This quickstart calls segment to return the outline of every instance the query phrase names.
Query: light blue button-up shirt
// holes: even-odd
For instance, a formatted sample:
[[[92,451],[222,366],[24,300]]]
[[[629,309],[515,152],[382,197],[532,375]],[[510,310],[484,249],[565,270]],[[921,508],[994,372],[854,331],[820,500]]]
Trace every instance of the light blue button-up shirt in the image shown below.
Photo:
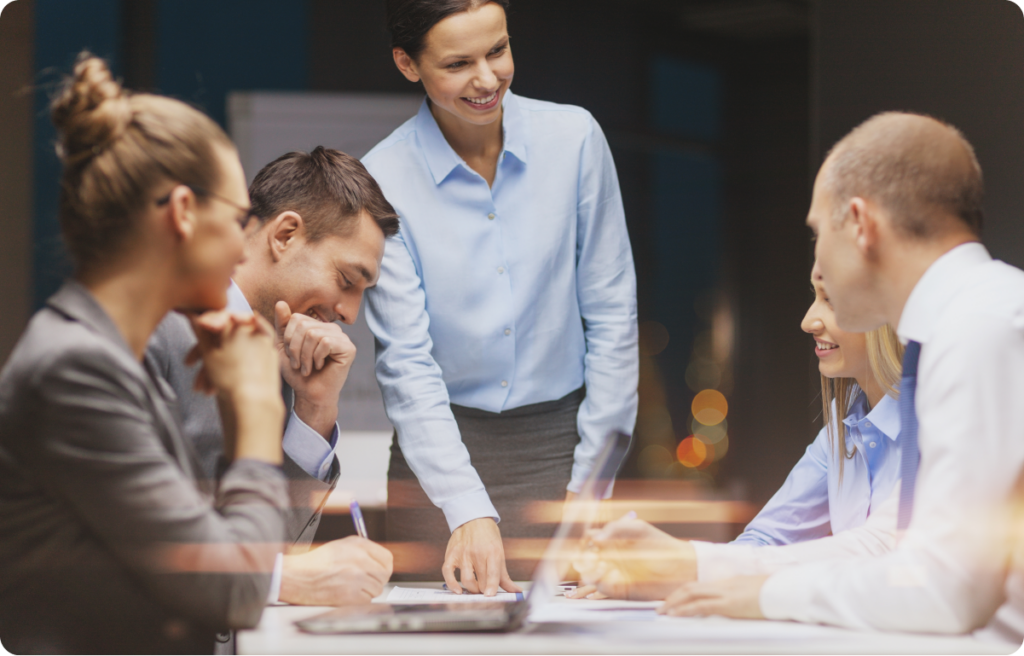
[[[827,430],[823,428],[790,473],[783,485],[734,542],[755,545],[783,545],[819,538],[862,525],[872,511],[877,509],[890,495],[900,475],[900,451],[897,440],[900,429],[898,401],[886,395],[868,412],[866,396],[860,391],[845,419],[847,450],[857,449],[853,457],[844,460],[843,478],[840,483],[838,461]]]
[[[397,430],[402,451],[431,501],[443,510],[451,530],[474,518],[498,516],[461,440],[449,403],[496,412],[560,398],[586,384],[587,393],[576,420],[582,441],[576,449],[569,490],[578,491],[606,435],[614,430],[632,433],[637,409],[638,351],[635,272],[616,171],[605,137],[593,117],[583,109],[517,97],[508,91],[503,102],[504,141],[492,187],[448,145],[425,100],[419,112],[366,155],[362,160],[400,216],[401,232],[387,242],[378,286],[367,291],[366,319],[377,340],[377,375],[388,415]]]
[[[334,461],[339,432],[336,422],[330,441],[325,440],[321,435],[306,424],[292,411],[289,416],[282,440],[282,448],[297,465],[309,475],[322,481],[327,481],[331,466]],[[252,309],[240,288],[232,281],[227,294],[227,309],[234,312],[252,314]]]

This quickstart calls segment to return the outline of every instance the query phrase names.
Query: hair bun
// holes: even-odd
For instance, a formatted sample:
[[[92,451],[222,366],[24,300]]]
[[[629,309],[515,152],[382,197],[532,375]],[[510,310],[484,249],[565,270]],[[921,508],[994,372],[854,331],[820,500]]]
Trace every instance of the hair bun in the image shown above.
[[[114,78],[105,62],[87,52],[79,54],[72,76],[66,79],[63,87],[53,101],[51,107],[51,118],[61,135],[58,154],[67,165],[98,154],[121,136],[131,122],[132,114],[128,94]]]

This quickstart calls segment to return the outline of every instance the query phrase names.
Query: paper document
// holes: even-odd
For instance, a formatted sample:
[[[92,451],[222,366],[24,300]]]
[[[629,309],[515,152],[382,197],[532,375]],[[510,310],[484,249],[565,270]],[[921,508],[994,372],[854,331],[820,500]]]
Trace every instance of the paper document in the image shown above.
[[[498,592],[494,597],[487,597],[481,594],[472,594],[465,592],[461,595],[447,590],[428,588],[410,588],[396,587],[391,590],[386,599],[386,603],[399,604],[422,603],[465,603],[496,602],[511,602],[523,600],[523,593],[516,593]]]

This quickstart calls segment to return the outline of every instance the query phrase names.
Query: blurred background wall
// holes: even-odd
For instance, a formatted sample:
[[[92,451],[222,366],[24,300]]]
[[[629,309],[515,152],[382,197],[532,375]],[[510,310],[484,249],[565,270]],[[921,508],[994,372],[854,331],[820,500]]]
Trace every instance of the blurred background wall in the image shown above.
[[[813,250],[804,221],[814,173],[831,144],[875,111],[898,109],[930,113],[958,125],[977,149],[988,184],[986,240],[996,257],[1024,266],[1024,19],[1014,3],[999,0],[512,0],[508,21],[517,68],[514,87],[517,94],[586,107],[607,133],[617,164],[637,268],[642,342],[641,407],[632,453],[621,477],[645,483],[617,487],[617,494],[668,495],[746,501],[755,509],[769,499],[820,427],[817,372],[811,342],[798,325],[812,297],[808,280]],[[0,357],[5,359],[27,319],[67,274],[55,220],[58,168],[46,106],[48,94],[82,47],[107,58],[128,87],[165,93],[196,104],[228,128],[228,94],[242,92],[419,93],[393,68],[379,0],[18,0],[4,9],[0,23],[0,219]],[[736,530],[746,514],[718,519]],[[675,532],[703,536],[699,522]]]

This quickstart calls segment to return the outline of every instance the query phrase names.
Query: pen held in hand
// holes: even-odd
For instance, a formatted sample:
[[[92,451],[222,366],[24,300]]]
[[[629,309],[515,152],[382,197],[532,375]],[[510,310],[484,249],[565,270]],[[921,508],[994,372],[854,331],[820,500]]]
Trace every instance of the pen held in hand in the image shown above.
[[[359,505],[357,501],[353,500],[350,505],[350,510],[353,522],[357,535],[365,539],[368,539],[368,534],[365,522]]]

